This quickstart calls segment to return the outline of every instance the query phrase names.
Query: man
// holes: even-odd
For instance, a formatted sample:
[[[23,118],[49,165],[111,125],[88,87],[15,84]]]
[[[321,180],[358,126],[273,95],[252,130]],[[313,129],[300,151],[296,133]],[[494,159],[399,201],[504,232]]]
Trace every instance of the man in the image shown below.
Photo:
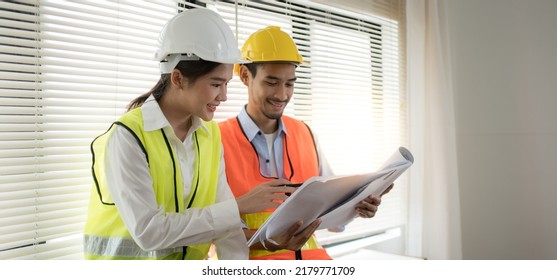
[[[284,110],[293,94],[294,84],[296,80],[295,69],[303,61],[292,38],[278,27],[272,26],[254,32],[246,41],[242,49],[242,58],[253,62],[249,64],[235,65],[235,71],[248,89],[248,104],[244,107],[236,118],[229,119],[219,124],[222,134],[227,180],[237,200],[242,218],[248,227],[244,230],[248,239],[255,231],[272,213],[277,206],[288,197],[284,194],[296,191],[287,184],[301,183],[314,176],[334,174],[317,145],[309,126],[300,121],[283,115]],[[300,221],[292,226],[287,233],[254,245],[250,249],[250,259],[332,259],[312,236],[321,221],[310,221],[312,223],[300,233],[294,234],[305,221]],[[355,211],[359,216],[369,218],[374,216],[380,201],[380,197],[369,197],[358,204]]]

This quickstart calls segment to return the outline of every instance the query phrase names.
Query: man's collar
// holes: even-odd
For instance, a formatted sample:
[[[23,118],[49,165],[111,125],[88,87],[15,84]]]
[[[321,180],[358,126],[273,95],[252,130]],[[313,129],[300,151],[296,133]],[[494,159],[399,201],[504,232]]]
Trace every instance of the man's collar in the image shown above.
[[[257,134],[261,132],[262,133],[258,126],[257,125],[248,114],[246,109],[247,105],[243,106],[239,114],[238,115],[238,119],[242,128],[243,128],[245,134],[250,142],[254,139]],[[286,129],[281,118],[281,119],[278,120],[278,126],[277,135],[280,135],[281,132],[283,132],[287,135],[288,134]]]

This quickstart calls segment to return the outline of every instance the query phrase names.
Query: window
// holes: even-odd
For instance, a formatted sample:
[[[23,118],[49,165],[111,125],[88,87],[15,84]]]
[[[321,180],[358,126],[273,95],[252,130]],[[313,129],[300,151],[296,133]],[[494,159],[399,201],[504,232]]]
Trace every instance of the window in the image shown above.
[[[82,236],[91,185],[91,159],[89,145],[93,138],[107,129],[107,125],[124,112],[125,105],[134,97],[150,88],[158,79],[158,64],[151,59],[160,27],[177,12],[177,5],[171,2],[155,4],[145,2],[128,4],[105,1],[84,2],[66,1],[1,1],[0,6],[0,74],[0,259],[78,259],[82,258]]]
[[[304,63],[298,67],[294,95],[285,113],[307,122],[318,137],[327,158],[337,175],[345,175],[375,171],[399,146],[408,146],[406,102],[403,70],[404,57],[401,50],[404,35],[399,23],[400,3],[392,0],[393,6],[382,6],[378,8],[380,16],[374,16],[352,13],[306,1],[242,1],[237,5],[231,1],[207,1],[209,7],[215,7],[236,32],[240,47],[252,32],[269,25],[276,25],[293,37],[304,59]],[[323,246],[347,241],[403,226],[407,219],[407,179],[403,176],[397,180],[396,186],[383,201],[380,210],[373,219],[358,219],[349,225],[344,233],[317,232]],[[228,100],[215,118],[219,121],[236,115],[240,107],[247,102],[247,91],[236,76],[229,86]]]
[[[156,39],[163,24],[181,9],[202,6],[217,9],[237,34],[239,47],[253,31],[268,25],[277,25],[293,36],[306,62],[298,68],[295,94],[285,113],[306,121],[316,133],[335,172],[341,174],[374,171],[398,146],[407,144],[406,102],[402,69],[403,57],[400,52],[402,34],[396,17],[364,15],[305,1],[221,1],[157,1],[1,1],[0,3],[0,259],[82,259],[82,236],[91,185],[89,144],[93,138],[107,129],[109,124],[125,112],[125,107],[130,100],[153,86],[159,76],[157,62],[152,60]],[[343,234],[318,233],[325,245],[368,235],[405,224],[407,182],[404,176],[397,181],[397,186],[384,201],[375,219],[355,221]],[[228,101],[220,106],[214,119],[218,121],[234,116],[248,100],[245,89],[236,77],[229,85]],[[390,11],[379,4],[381,12]]]

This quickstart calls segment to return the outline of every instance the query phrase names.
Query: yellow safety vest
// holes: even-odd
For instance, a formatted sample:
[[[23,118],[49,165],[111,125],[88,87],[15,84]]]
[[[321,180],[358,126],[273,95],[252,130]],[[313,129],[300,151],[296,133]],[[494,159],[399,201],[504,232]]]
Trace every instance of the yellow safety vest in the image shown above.
[[[187,199],[183,200],[183,183],[179,165],[175,153],[162,129],[151,131],[145,131],[141,108],[137,108],[124,115],[105,132],[94,140],[91,145],[93,160],[92,168],[94,183],[91,194],[84,238],[85,259],[206,259],[211,244],[201,244],[184,247],[162,249],[153,251],[145,251],[141,249],[131,236],[123,222],[112,200],[106,182],[104,168],[106,147],[107,140],[111,134],[115,125],[120,125],[133,134],[146,157],[153,183],[153,188],[157,202],[168,213],[173,212],[180,213],[191,207],[204,207],[215,203],[216,198],[221,151],[220,132],[215,121],[205,122],[208,132],[201,129],[194,132],[193,136],[195,141],[196,151],[195,168],[192,183],[192,190]]]

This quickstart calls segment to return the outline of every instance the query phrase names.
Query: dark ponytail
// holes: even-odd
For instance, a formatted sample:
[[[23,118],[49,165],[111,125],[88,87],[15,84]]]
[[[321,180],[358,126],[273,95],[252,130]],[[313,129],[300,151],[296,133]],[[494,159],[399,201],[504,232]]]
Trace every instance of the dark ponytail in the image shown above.
[[[220,65],[220,63],[209,61],[204,60],[200,59],[195,61],[180,61],[176,67],[180,72],[187,80],[190,85],[193,85],[197,79],[209,73],[213,70]],[[139,96],[130,102],[128,106],[128,111],[142,106],[149,96],[152,94],[157,102],[161,99],[170,83],[171,73],[162,74],[159,80],[155,86],[147,92]]]
[[[152,94],[157,102],[159,101],[168,85],[170,81],[170,74],[162,74],[159,80],[156,85],[147,92],[139,96],[133,100],[132,100],[128,106],[128,111],[129,111],[138,107],[141,107],[148,97]]]

